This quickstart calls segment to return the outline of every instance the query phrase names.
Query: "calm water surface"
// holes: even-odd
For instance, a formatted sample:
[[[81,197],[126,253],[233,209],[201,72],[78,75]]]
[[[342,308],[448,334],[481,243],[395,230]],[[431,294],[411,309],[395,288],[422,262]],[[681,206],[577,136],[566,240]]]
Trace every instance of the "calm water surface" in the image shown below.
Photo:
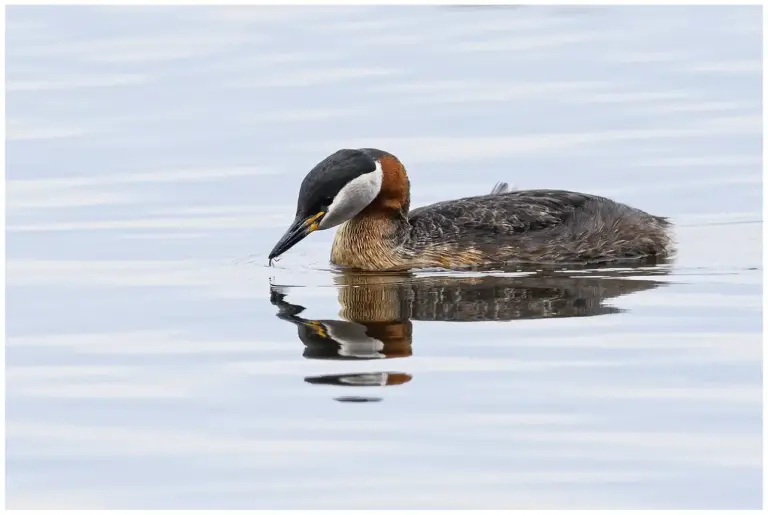
[[[7,493],[11,508],[415,508],[758,508],[761,503],[761,288],[761,13],[759,8],[519,8],[515,9],[397,8],[15,8],[7,15]],[[332,232],[315,234],[269,269],[265,256],[291,220],[299,181],[316,162],[340,147],[380,147],[396,153],[409,168],[415,205],[487,191],[500,179],[521,188],[554,187],[601,193],[675,220],[679,247],[677,261],[654,267],[457,274],[420,272],[409,276],[356,276],[330,272],[327,261]]]

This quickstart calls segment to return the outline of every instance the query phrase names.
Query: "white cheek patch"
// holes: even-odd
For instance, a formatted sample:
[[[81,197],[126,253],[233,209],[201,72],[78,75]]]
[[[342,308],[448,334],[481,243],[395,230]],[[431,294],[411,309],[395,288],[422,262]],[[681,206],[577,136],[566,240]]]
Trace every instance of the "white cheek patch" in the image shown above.
[[[381,164],[377,159],[375,170],[357,177],[344,186],[338,193],[329,207],[328,211],[319,224],[318,229],[328,229],[352,219],[370,204],[380,193],[383,179]]]

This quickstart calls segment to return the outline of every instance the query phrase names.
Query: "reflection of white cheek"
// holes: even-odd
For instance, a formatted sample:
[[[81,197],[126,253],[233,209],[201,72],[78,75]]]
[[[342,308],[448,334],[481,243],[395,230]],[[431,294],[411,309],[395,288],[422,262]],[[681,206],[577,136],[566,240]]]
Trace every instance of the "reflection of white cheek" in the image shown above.
[[[384,348],[384,344],[379,340],[372,338],[368,338],[364,340],[348,341],[337,340],[340,344],[339,354],[342,356],[355,357],[380,358],[385,358],[386,356],[381,352]]]
[[[388,379],[388,373],[382,372],[374,372],[376,373],[361,374],[357,374],[350,376],[340,378],[340,382],[352,386],[385,386]]]
[[[340,345],[339,354],[342,356],[368,358],[384,358],[387,356],[382,352],[385,346],[382,341],[367,335],[365,326],[356,323],[333,321],[324,324],[329,336]]]

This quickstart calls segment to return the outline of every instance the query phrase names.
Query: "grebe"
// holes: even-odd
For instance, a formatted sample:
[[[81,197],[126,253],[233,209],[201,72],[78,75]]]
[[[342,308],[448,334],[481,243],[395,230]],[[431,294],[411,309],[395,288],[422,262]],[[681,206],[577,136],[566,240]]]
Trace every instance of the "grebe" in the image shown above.
[[[664,258],[673,254],[669,220],[600,196],[561,190],[529,190],[509,191],[506,183],[497,184],[489,194],[440,202],[410,210],[410,184],[404,165],[392,153],[372,148],[339,150],[319,162],[306,176],[300,186],[295,220],[269,254],[269,262],[284,253],[314,231],[338,227],[331,250],[331,263],[343,268],[371,271],[385,271],[435,267],[457,269],[486,265],[517,263],[601,263],[653,257]]]

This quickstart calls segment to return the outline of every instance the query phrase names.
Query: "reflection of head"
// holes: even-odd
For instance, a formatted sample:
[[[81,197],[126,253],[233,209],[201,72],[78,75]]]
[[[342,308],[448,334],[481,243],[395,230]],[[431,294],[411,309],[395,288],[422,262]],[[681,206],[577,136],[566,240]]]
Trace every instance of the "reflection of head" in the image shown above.
[[[657,287],[662,283],[648,279],[636,279],[644,270],[628,270],[633,279],[622,278],[621,272],[602,270],[600,275],[562,276],[553,273],[522,276],[499,275],[491,276],[441,275],[417,278],[407,274],[360,274],[344,273],[335,277],[339,290],[340,320],[310,320],[298,316],[305,308],[285,302],[285,295],[272,288],[272,303],[278,307],[278,317],[295,324],[298,328],[299,337],[305,346],[304,356],[311,359],[379,359],[411,356],[412,350],[412,320],[458,322],[489,321],[505,321],[559,317],[593,316],[618,313],[621,309],[605,304],[609,299]],[[645,273],[665,273],[660,268]]]
[[[377,322],[365,324],[339,320],[313,320],[300,324],[298,329],[299,337],[306,346],[304,356],[308,358],[321,359],[378,359],[411,356],[411,323],[407,321],[403,323],[383,323]]]
[[[309,320],[298,315],[305,310],[302,306],[293,305],[284,300],[285,295],[272,289],[271,302],[279,308],[278,317],[297,325],[299,339],[305,344],[304,357],[311,359],[363,360],[402,357],[411,356],[411,335],[412,327],[410,321],[377,322],[363,323],[346,320]]]
[[[334,385],[341,386],[353,386],[357,387],[364,386],[372,386],[376,387],[398,385],[409,382],[413,377],[409,374],[394,372],[371,372],[369,373],[328,375],[307,377],[305,381],[312,384]]]
[[[400,385],[409,382],[413,377],[409,374],[394,372],[371,372],[369,373],[327,375],[306,377],[305,382],[315,385],[328,385],[346,387],[379,387]],[[373,396],[348,395],[334,398],[335,401],[353,403],[378,402],[382,400],[381,397]]]

